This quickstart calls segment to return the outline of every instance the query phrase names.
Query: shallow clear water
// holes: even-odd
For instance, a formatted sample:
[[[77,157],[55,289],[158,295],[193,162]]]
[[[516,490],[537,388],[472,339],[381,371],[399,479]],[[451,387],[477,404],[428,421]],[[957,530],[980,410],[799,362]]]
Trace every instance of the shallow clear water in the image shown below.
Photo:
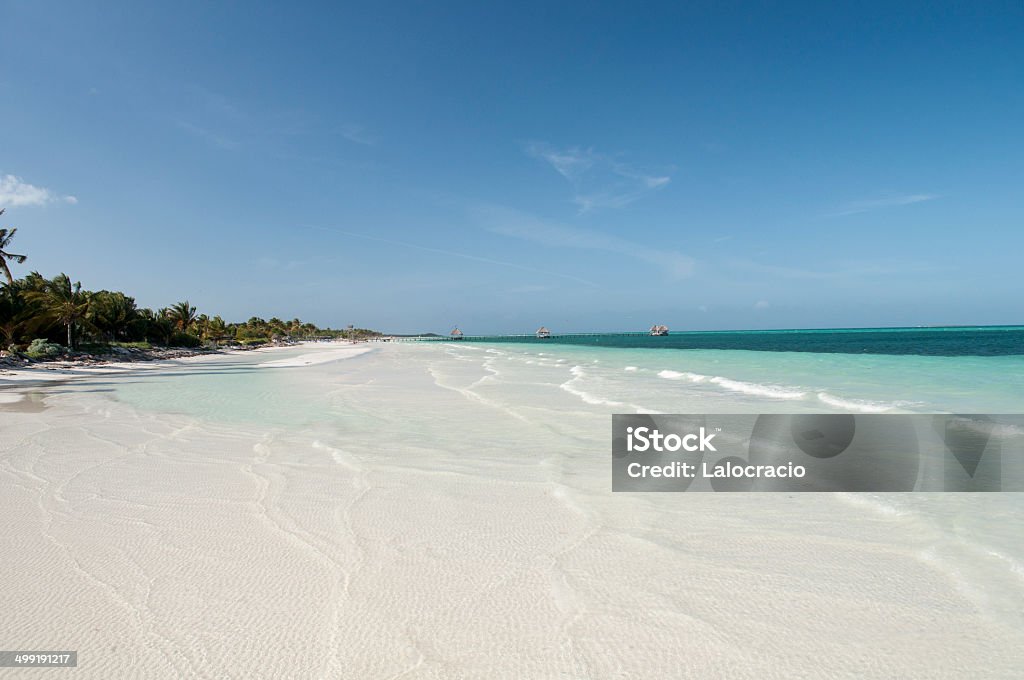
[[[200,416],[207,419],[302,426],[343,416],[344,399],[329,398],[347,384],[351,362],[381,363],[381,355],[403,354],[427,362],[438,376],[462,370],[480,371],[476,392],[498,402],[531,402],[537,393],[555,386],[584,404],[615,412],[718,413],[771,412],[937,412],[1016,413],[1024,410],[1024,356],[944,356],[821,354],[806,352],[764,352],[740,350],[657,350],[545,344],[494,344],[463,342],[383,345],[367,356],[302,368],[260,366],[268,355],[238,356],[212,365],[112,381],[117,398],[146,408]]]
[[[321,527],[323,537],[368,536],[364,549],[400,546],[371,563],[374,570],[394,567],[386,592],[417,583],[415,574],[443,566],[456,584],[479,572],[513,585],[518,564],[552,564],[552,550],[567,566],[552,568],[555,602],[581,598],[567,619],[588,626],[610,610],[624,612],[616,622],[658,629],[670,615],[677,632],[722,610],[729,613],[718,628],[738,631],[739,639],[782,639],[807,622],[822,626],[821,607],[839,602],[827,619],[845,622],[834,637],[859,636],[849,650],[872,650],[873,633],[896,618],[913,634],[932,634],[951,620],[986,639],[1019,641],[1024,618],[1024,493],[817,494],[612,494],[609,414],[640,411],[713,413],[946,411],[1007,413],[1024,411],[1024,357],[826,354],[703,349],[672,351],[545,344],[479,344],[465,341],[383,344],[361,356],[312,365],[279,365],[315,350],[304,348],[133,368],[127,375],[97,376],[52,388],[55,437],[72,425],[62,414],[88,410],[82,429],[96,428],[111,443],[113,459],[163,473],[205,470],[179,491],[190,502],[210,471],[236,470],[232,488],[254,488],[264,496],[232,506],[268,510],[282,527]],[[475,547],[494,545],[504,551],[482,571],[463,566],[458,557]],[[448,611],[450,598],[412,591],[434,610]],[[768,607],[748,609],[746,597],[762,588]],[[50,461],[67,460],[64,448],[36,448]],[[468,589],[467,603],[498,595]],[[361,615],[371,620],[382,604],[373,599]],[[735,600],[711,596],[724,581]],[[336,553],[343,557],[362,554],[345,543]],[[535,590],[524,590],[523,601],[544,600]],[[963,648],[987,653],[972,636]],[[130,486],[125,497],[138,504],[138,489]],[[215,505],[210,517],[222,516],[228,506]],[[109,484],[100,467],[96,484]],[[775,600],[776,587],[791,598]],[[458,522],[475,521],[472,533]]]
[[[611,412],[863,412],[934,411],[1012,413],[1024,411],[1024,357],[854,355],[714,350],[663,351],[550,344],[508,345],[436,342],[383,345],[363,356],[306,367],[267,368],[267,355],[245,355],[111,382],[117,399],[144,410],[188,414],[208,423],[302,435],[342,460],[400,466],[407,469],[455,469],[473,476],[501,476],[504,466],[516,466],[517,450],[550,451],[541,476],[552,475],[570,492],[595,501],[607,494],[607,470],[603,464]],[[838,494],[838,506],[892,520],[914,533],[932,537],[916,557],[947,576],[953,586],[992,615],[1016,621],[1014,608],[1024,603],[1024,494]],[[677,510],[687,502],[658,499],[658,503]],[[308,349],[276,353],[274,358],[298,355]]]

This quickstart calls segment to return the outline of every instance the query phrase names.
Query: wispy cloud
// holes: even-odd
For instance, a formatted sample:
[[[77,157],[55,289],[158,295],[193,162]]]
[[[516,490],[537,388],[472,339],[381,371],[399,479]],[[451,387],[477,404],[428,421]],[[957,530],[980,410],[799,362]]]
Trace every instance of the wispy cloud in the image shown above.
[[[732,259],[725,262],[734,269],[745,272],[747,276],[751,273],[768,275],[775,278],[814,281],[856,280],[863,281],[885,277],[949,271],[950,268],[924,262],[889,260],[872,262],[842,261],[833,262],[828,268],[818,269],[811,269],[782,265],[764,264],[742,259]]]
[[[598,283],[575,276],[548,270],[544,270],[519,263],[466,253],[373,236],[334,228],[306,225],[310,229],[340,234],[351,237],[419,251],[431,253],[483,263],[512,268],[544,276],[561,278],[590,286],[599,287]]]
[[[919,193],[885,197],[877,199],[863,200],[850,202],[843,205],[828,215],[834,217],[852,215],[889,207],[909,205],[929,201],[936,199],[938,195]]]
[[[546,285],[528,284],[511,288],[508,292],[515,294],[525,294],[546,292],[552,290],[552,286]]]
[[[277,158],[306,159],[319,162],[320,157],[335,162],[342,159],[331,157],[331,148],[344,145],[341,140],[364,146],[374,146],[380,138],[365,126],[351,120],[338,122],[336,116],[327,117],[303,107],[300,102],[283,101],[269,107],[260,102],[231,97],[198,84],[186,84],[179,89],[177,108],[161,116],[164,123],[215,149],[222,151],[246,151],[270,155]],[[311,142],[318,151],[318,156],[295,153],[296,149],[309,145],[295,142],[303,139]]]
[[[198,84],[186,84],[179,93],[179,110],[168,116],[169,122],[180,130],[209,145],[224,150],[232,150],[241,146],[239,139],[245,137],[251,126],[251,117],[244,108],[222,93],[210,90]]]
[[[223,149],[235,149],[239,144],[234,140],[217,132],[211,130],[184,120],[176,120],[175,125],[180,129],[216,147]]]
[[[58,194],[49,189],[33,185],[14,175],[8,174],[0,177],[0,207],[39,206],[54,202],[64,202],[70,204],[77,204],[78,200],[75,196]]]
[[[362,126],[355,124],[349,123],[342,126],[339,131],[342,137],[354,143],[368,146],[372,146],[378,141],[376,137],[369,133]]]
[[[571,148],[563,150],[557,150],[544,143],[538,142],[532,142],[526,145],[526,151],[529,156],[547,161],[557,172],[570,181],[575,181],[584,173],[591,169],[599,158],[592,150],[582,150],[578,148]]]
[[[581,213],[606,208],[620,208],[632,203],[650,192],[666,186],[671,179],[668,175],[645,172],[610,155],[598,152],[591,148],[571,147],[560,149],[543,142],[529,142],[524,149],[529,156],[544,161],[571,184],[574,192],[573,202],[578,205]]]
[[[604,251],[618,254],[653,265],[670,278],[677,279],[692,275],[695,264],[693,258],[675,251],[642,245],[610,234],[552,223],[511,209],[493,206],[484,206],[473,211],[486,229],[493,233],[529,241],[551,247]]]

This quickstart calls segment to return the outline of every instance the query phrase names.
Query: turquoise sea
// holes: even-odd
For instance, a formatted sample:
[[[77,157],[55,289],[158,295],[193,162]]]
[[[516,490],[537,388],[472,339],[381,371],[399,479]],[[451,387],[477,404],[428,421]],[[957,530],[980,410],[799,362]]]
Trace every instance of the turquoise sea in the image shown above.
[[[883,413],[902,412],[1024,413],[1024,328],[1020,327],[976,328],[674,333],[667,337],[608,334],[538,340],[532,337],[507,337],[502,339],[368,344],[369,354],[350,360],[310,366],[299,372],[265,366],[265,355],[238,355],[208,371],[192,369],[116,382],[116,397],[132,403],[214,419],[291,424],[332,421],[345,416],[344,387],[356,365],[370,373],[399,361],[424,372],[441,387],[455,382],[467,397],[514,409],[533,402],[553,388],[582,405],[612,412],[712,413],[819,412]],[[284,352],[298,356],[315,350],[307,346]],[[387,399],[401,403],[404,394],[392,392]]]
[[[856,412],[1019,412],[1024,409],[1024,326],[681,332],[662,337],[620,333],[565,335],[542,340],[532,336],[507,336],[500,338],[469,338],[453,345],[490,349],[513,356],[545,355],[576,367],[572,387],[592,400],[618,402],[672,412],[815,410],[842,410]]]
[[[466,338],[475,342],[502,342],[562,344],[637,349],[700,349],[857,354],[913,355],[930,356],[991,356],[1024,355],[1024,326],[957,326],[951,327],[862,328],[844,329],[800,329],[673,332],[666,336],[655,337],[642,333],[589,333],[558,335],[543,339],[532,335],[488,337],[484,336]]]

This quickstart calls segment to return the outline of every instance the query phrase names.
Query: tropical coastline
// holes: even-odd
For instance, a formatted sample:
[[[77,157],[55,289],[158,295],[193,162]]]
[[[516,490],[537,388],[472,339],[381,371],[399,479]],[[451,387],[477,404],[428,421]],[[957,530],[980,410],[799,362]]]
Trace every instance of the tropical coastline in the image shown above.
[[[991,677],[1010,677],[1017,667],[1024,594],[1016,494],[953,494],[693,495],[608,493],[604,431],[608,412],[695,402],[708,411],[849,410],[755,391],[742,363],[703,359],[732,373],[696,382],[675,369],[694,368],[701,351],[684,352],[686,367],[657,350],[644,358],[617,349],[427,343],[308,345],[79,371],[68,381],[3,386],[20,401],[0,404],[5,430],[1,514],[15,521],[7,537],[17,549],[0,592],[9,605],[1,633],[15,645],[39,640],[108,652],[89,655],[88,676],[140,671],[155,675],[374,676],[443,674],[451,677],[652,674],[715,672],[743,678],[804,671],[813,657],[820,672],[856,670],[861,677],[930,676],[984,664]],[[927,628],[930,642],[908,649],[885,642]],[[624,385],[643,380],[645,403],[633,405]],[[825,628],[807,618],[824,607],[833,609]],[[653,653],[684,644],[686,655]],[[535,636],[538,644],[521,647],[521,636]],[[852,399],[840,385],[821,385]],[[253,653],[238,657],[243,638]],[[998,364],[1007,357],[968,358]]]
[[[81,3],[2,2],[0,155],[0,678],[319,680],[1020,680],[1024,664],[1024,194],[1021,190],[1024,18],[1021,3],[480,3]]]
[[[0,447],[0,515],[12,519],[1,597],[9,606],[0,633],[11,647],[47,646],[109,651],[81,659],[86,675],[374,677],[666,676],[707,671],[737,677],[804,673],[816,648],[815,666],[870,677],[929,675],[983,664],[992,677],[1010,676],[1018,666],[1024,592],[1019,503],[1014,494],[832,494],[796,501],[791,494],[738,496],[722,501],[699,494],[680,503],[660,494],[608,494],[604,431],[613,413],[1000,413],[1024,408],[1024,329],[1019,326],[687,332],[586,333],[507,336],[396,336],[351,327],[341,332],[274,318],[230,325],[183,302],[153,312],[122,293],[88,292],[65,276],[12,278],[0,295],[0,325],[10,342],[0,362],[0,417],[6,436]],[[808,614],[827,608],[839,592],[845,604],[826,629],[804,629]],[[927,626],[932,641],[910,652],[883,642]],[[653,650],[681,643],[687,655],[658,655]],[[511,625],[521,632],[511,648],[502,633]],[[867,572],[855,566],[867,554],[873,565]],[[264,650],[239,657],[240,644]],[[749,645],[767,634],[771,647]]]

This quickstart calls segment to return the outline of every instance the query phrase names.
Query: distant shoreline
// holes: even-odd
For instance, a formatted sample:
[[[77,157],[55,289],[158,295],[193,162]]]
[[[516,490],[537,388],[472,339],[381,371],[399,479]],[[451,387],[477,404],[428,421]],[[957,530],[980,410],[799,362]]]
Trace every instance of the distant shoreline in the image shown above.
[[[44,371],[69,376],[75,375],[67,372],[93,368],[119,368],[127,364],[145,364],[153,362],[169,361],[202,357],[212,357],[243,353],[296,349],[312,346],[329,346],[340,345],[345,347],[356,346],[352,341],[302,341],[283,344],[270,344],[213,348],[191,348],[157,347],[147,349],[135,348],[120,348],[116,351],[99,354],[79,352],[72,355],[37,359],[15,356],[0,357],[0,389],[6,386],[1,379],[17,376],[31,377]]]

